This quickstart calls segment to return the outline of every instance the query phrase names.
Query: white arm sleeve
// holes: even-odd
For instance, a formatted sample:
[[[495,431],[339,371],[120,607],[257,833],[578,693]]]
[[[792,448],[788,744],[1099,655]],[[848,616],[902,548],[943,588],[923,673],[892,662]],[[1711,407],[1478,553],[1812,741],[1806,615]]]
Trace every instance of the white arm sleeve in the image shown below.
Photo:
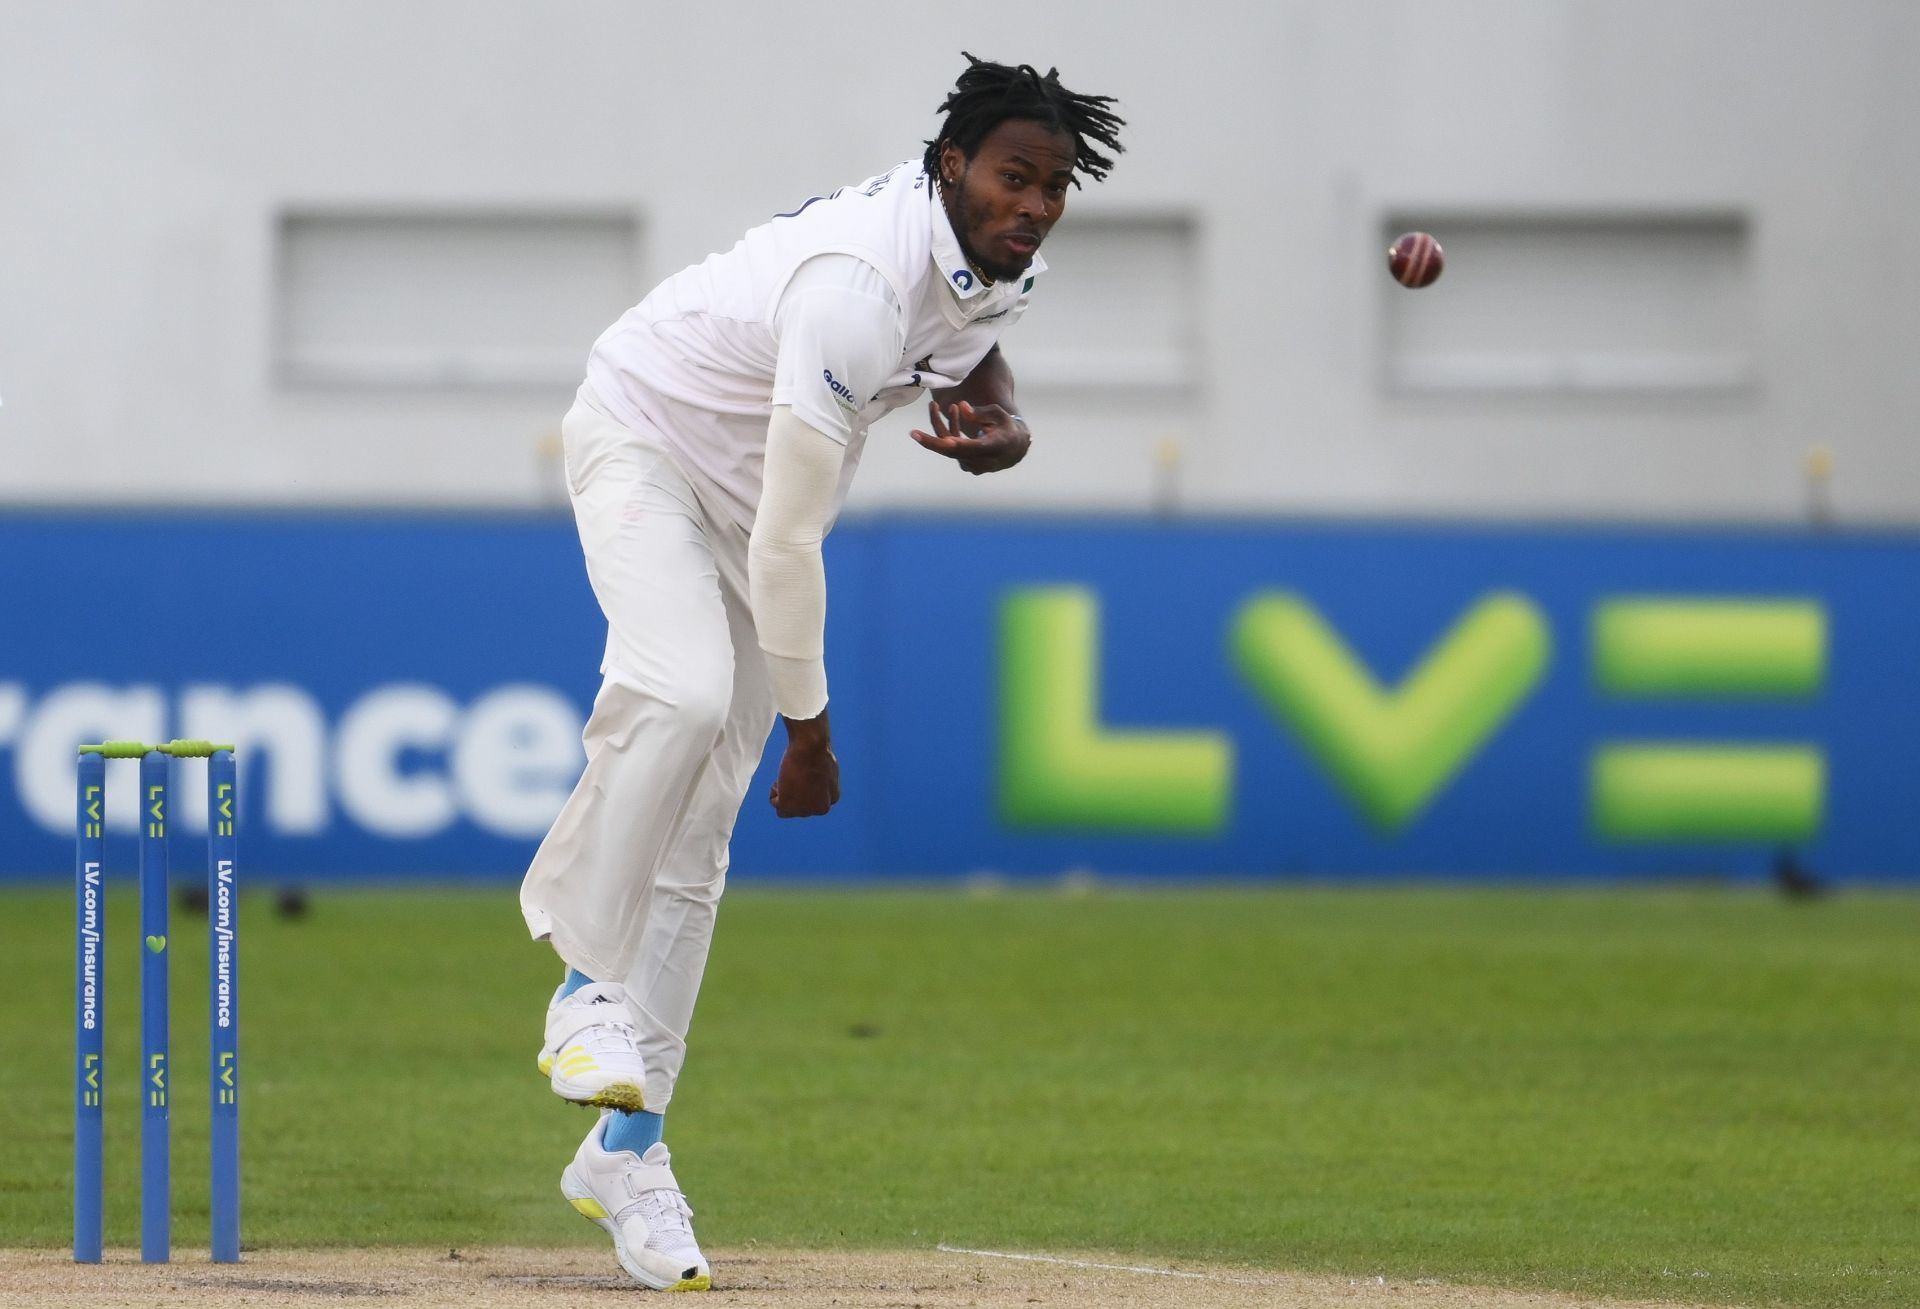
[[[783,291],[772,318],[779,349],[763,473],[763,487],[749,546],[749,596],[776,708],[783,717],[802,720],[819,716],[828,701],[823,651],[826,596],[821,544],[835,516],[844,452],[859,413],[899,366],[905,331],[896,297],[876,268],[851,255],[830,253],[804,261]]]
[[[749,543],[748,566],[750,603],[777,711],[785,718],[801,720],[817,717],[826,707],[827,689],[823,658],[826,591],[821,546],[833,516],[845,446],[807,423],[788,406],[775,407],[769,426],[762,497]]]

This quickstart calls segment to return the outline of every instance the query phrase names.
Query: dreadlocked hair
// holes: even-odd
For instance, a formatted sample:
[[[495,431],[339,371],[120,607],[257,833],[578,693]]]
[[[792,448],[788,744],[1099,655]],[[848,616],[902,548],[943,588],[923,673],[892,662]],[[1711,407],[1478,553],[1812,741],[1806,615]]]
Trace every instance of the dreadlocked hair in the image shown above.
[[[963,52],[969,64],[937,111],[947,115],[937,137],[927,143],[923,161],[929,176],[938,176],[940,151],[952,143],[970,159],[990,132],[1007,119],[1029,119],[1069,133],[1075,138],[1075,171],[1103,181],[1114,161],[1094,148],[1097,144],[1117,154],[1125,151],[1116,134],[1125,121],[1107,107],[1115,103],[1113,97],[1077,94],[1064,88],[1054,67],[1042,75],[1032,65],[1011,66],[985,61]]]

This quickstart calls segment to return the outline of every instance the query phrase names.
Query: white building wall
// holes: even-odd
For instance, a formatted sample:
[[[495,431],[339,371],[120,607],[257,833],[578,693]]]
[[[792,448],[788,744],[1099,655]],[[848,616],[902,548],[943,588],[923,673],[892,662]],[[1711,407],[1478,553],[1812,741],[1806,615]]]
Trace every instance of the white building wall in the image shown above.
[[[854,494],[860,507],[1137,509],[1798,520],[1809,511],[1808,449],[1831,448],[1833,514],[1844,521],[1919,521],[1920,279],[1908,225],[1919,207],[1920,9],[1906,0],[1339,0],[908,7],[865,0],[831,6],[343,0],[290,3],[0,0],[0,504],[143,503],[542,505],[556,499],[551,435],[571,389],[565,378],[324,385],[286,373],[283,220],[331,214],[631,219],[633,260],[595,302],[525,306],[548,354],[583,356],[594,334],[648,285],[798,200],[917,153],[966,50],[1060,67],[1069,86],[1120,96],[1129,147],[1111,181],[1076,195],[1048,253],[1060,273],[1007,345],[1040,443],[1018,473],[973,480],[910,445],[898,420],[877,435]],[[1381,238],[1391,219],[1447,230],[1601,217],[1631,237],[1642,218],[1724,216],[1737,234],[1718,288],[1746,326],[1737,378],[1691,387],[1525,384],[1418,390],[1395,386],[1385,353],[1404,330],[1442,341],[1476,271],[1469,243],[1431,291],[1400,292],[1380,270]],[[1579,301],[1609,267],[1584,245],[1570,255],[1568,288],[1516,281],[1515,324],[1566,303],[1565,329],[1662,339],[1627,303],[1588,325]]]

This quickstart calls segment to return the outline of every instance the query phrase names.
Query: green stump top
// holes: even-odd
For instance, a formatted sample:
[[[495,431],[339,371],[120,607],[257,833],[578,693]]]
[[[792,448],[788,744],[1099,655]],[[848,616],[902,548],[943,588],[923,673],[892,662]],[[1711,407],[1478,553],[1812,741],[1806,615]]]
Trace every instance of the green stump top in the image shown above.
[[[113,740],[92,744],[83,744],[78,747],[79,754],[97,754],[107,758],[141,758],[152,752],[164,753],[176,758],[207,758],[217,751],[235,751],[234,745],[195,739],[177,739],[164,744],[150,745],[138,741],[124,740]]]

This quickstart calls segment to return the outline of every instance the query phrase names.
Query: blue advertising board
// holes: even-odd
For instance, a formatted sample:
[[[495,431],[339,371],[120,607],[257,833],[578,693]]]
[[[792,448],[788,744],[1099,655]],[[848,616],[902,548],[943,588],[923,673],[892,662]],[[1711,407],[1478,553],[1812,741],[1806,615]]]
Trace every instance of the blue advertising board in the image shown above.
[[[1920,881],[1920,834],[1905,817],[1920,780],[1920,711],[1906,689],[1920,663],[1920,617],[1903,601],[1920,575],[1920,536],[1715,530],[887,517],[844,522],[829,540],[829,669],[845,799],[828,819],[780,822],[765,802],[780,733],[749,796],[733,846],[736,877],[844,879],[1093,870],[1124,875],[1504,878],[1759,874],[1783,851],[1833,876]],[[56,877],[71,860],[75,742],[110,737],[214,737],[240,746],[243,857],[250,872],[291,878],[516,877],[575,777],[603,634],[568,520],[543,516],[74,514],[0,517],[0,878]],[[132,774],[112,776],[108,836],[132,849]],[[184,783],[176,796],[176,840],[204,839],[204,802]]]

